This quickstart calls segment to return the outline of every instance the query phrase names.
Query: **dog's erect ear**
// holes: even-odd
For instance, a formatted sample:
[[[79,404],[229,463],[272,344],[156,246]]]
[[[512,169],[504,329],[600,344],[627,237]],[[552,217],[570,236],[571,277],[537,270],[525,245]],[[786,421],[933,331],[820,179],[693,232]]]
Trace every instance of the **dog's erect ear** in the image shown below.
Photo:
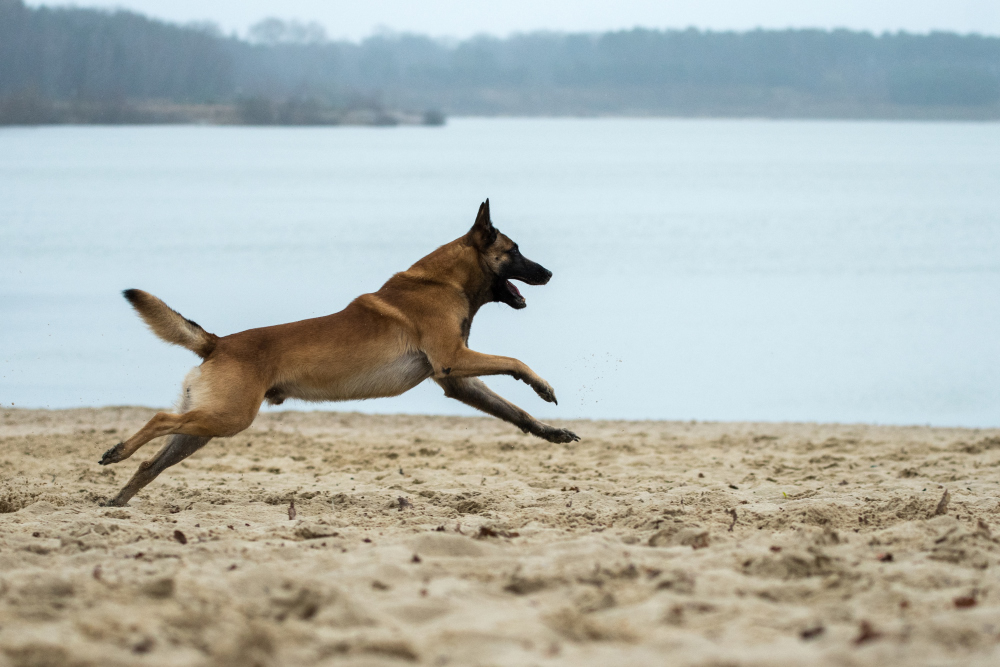
[[[487,199],[480,207],[474,224],[469,233],[469,237],[472,242],[478,249],[483,250],[490,247],[496,241],[497,235],[497,231],[493,226],[490,217],[490,213],[489,200]]]

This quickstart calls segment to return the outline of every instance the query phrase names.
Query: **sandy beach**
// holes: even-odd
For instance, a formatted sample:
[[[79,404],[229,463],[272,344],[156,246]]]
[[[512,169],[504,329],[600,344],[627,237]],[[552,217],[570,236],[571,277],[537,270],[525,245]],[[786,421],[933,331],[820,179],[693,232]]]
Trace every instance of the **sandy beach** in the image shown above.
[[[101,507],[157,447],[155,441],[128,461],[104,469],[96,463],[105,449],[141,426],[154,412],[141,407],[52,411],[0,410],[0,665],[767,665],[996,665],[1000,659],[1000,431],[851,425],[645,422],[566,422],[583,440],[554,446],[491,419],[292,412],[262,414],[250,431],[218,441],[164,474],[124,508]]]

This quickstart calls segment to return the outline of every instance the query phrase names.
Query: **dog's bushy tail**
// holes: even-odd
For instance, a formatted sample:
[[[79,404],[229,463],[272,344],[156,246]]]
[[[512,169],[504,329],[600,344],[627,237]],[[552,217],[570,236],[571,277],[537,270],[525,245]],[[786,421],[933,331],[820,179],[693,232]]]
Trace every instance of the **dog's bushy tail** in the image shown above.
[[[194,321],[185,318],[165,304],[162,300],[146,292],[136,289],[129,289],[122,292],[124,296],[156,335],[167,342],[187,348],[203,358],[207,358],[215,348],[218,337],[206,331]]]

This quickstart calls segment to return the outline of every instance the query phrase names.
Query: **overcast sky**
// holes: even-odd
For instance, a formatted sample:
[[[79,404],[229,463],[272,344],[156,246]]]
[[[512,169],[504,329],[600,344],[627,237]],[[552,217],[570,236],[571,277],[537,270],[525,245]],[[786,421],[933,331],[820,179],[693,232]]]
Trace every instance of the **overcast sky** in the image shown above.
[[[1000,0],[490,0],[208,0],[79,0],[78,6],[122,7],[175,22],[215,21],[224,31],[245,34],[247,27],[268,16],[321,23],[331,38],[359,39],[384,29],[460,38],[481,33],[503,36],[515,32],[539,30],[578,31],[601,31],[634,27],[667,28],[696,27],[715,30],[796,27],[847,28],[879,32],[903,30],[914,32],[939,30],[1000,35]],[[27,4],[64,5],[70,2],[31,2]]]

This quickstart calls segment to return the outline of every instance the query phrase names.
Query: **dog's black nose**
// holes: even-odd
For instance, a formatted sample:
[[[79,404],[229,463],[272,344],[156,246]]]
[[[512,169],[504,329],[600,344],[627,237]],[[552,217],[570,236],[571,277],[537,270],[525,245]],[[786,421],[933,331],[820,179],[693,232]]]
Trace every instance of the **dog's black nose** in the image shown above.
[[[532,280],[526,281],[530,284],[537,285],[546,285],[552,277],[552,272],[543,267],[538,265],[532,276]]]
[[[532,285],[545,285],[549,281],[553,274],[549,270],[537,263],[526,260],[523,271],[513,276]]]

